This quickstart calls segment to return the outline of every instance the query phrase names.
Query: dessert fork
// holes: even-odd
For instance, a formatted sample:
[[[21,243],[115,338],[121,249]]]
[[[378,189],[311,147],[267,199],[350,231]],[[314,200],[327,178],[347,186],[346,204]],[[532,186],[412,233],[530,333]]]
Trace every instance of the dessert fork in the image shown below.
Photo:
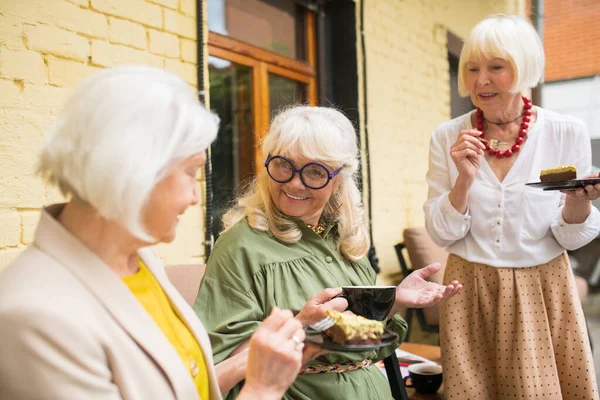
[[[326,317],[321,320],[313,324],[308,325],[308,327],[315,331],[321,332],[326,330],[330,328],[334,325],[335,325],[335,320],[329,317]]]
[[[500,150],[502,151],[511,148],[511,144],[507,142],[502,141],[495,139],[486,139],[479,137],[477,137],[481,142],[488,145],[490,149],[498,151]]]

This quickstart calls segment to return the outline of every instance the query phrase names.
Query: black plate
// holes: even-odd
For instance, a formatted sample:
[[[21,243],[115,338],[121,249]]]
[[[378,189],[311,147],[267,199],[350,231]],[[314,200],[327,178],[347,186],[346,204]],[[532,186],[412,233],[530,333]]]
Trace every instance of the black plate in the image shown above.
[[[319,346],[324,349],[328,350],[346,352],[360,352],[378,349],[394,343],[398,338],[398,334],[390,330],[386,329],[381,338],[381,343],[375,344],[347,345],[342,345],[332,341],[321,333],[307,328],[305,342]]]
[[[540,188],[546,191],[557,190],[573,190],[577,188],[583,187],[587,185],[592,185],[600,183],[600,178],[589,178],[587,179],[579,179],[560,181],[540,182],[526,183],[527,186],[535,187]]]

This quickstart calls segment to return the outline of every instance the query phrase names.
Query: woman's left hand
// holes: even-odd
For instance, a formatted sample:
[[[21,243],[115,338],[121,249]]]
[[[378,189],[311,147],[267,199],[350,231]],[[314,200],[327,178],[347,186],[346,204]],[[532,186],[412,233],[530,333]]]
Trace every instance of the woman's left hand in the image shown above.
[[[566,194],[568,200],[573,201],[592,201],[598,199],[600,196],[600,184],[596,183],[598,184],[592,185],[587,185],[583,188],[577,188],[576,190],[566,191],[560,191]],[[596,178],[600,178],[600,173],[596,173],[585,176],[584,175],[584,179]]]
[[[562,213],[562,217],[567,224],[579,224],[585,222],[592,210],[592,205],[591,201],[600,198],[600,184],[595,185],[587,185],[583,188],[578,188],[573,191],[560,191],[566,195],[564,207]],[[595,173],[586,176],[583,178],[596,178],[600,177],[600,173]]]
[[[427,281],[426,279],[438,271],[442,266],[438,263],[434,263],[411,273],[396,287],[396,298],[395,302],[397,306],[409,308],[420,308],[429,307],[449,299],[461,291],[462,285],[457,281],[452,281],[449,285],[445,286],[434,282]]]

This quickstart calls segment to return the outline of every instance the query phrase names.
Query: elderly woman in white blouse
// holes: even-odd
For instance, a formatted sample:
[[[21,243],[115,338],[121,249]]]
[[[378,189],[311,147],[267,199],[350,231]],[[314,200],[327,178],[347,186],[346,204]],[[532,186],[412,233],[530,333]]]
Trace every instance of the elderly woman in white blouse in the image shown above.
[[[428,199],[424,206],[427,230],[435,242],[449,251],[446,276],[464,283],[463,292],[441,306],[441,340],[445,390],[449,399],[494,399],[534,397],[548,399],[598,399],[598,392],[586,326],[566,252],[583,246],[598,236],[600,229],[600,214],[590,203],[599,196],[600,185],[583,187],[573,192],[544,191],[524,185],[539,180],[540,169],[569,164],[576,166],[579,179],[591,172],[590,138],[582,121],[537,108],[522,94],[542,80],[544,57],[541,41],[529,22],[517,16],[490,16],[476,25],[465,42],[459,62],[459,89],[462,95],[469,95],[477,109],[441,125],[433,133],[427,179],[429,190]],[[509,143],[498,151],[488,146],[490,138]]]

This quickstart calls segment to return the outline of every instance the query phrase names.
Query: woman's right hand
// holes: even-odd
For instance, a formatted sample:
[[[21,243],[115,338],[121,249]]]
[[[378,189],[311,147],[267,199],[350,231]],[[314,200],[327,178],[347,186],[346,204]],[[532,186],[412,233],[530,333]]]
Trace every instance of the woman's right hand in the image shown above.
[[[450,155],[458,170],[459,176],[468,181],[472,182],[481,164],[481,157],[484,153],[485,145],[477,138],[481,135],[480,131],[473,129],[469,129],[460,131],[457,141],[450,147]]]
[[[292,312],[274,307],[269,317],[265,319],[250,339],[250,347],[244,387],[238,398],[243,399],[280,399],[294,381],[301,367],[303,360],[303,351],[305,334],[302,324],[294,318]]]
[[[341,312],[347,309],[348,303],[346,299],[341,297],[335,298],[338,295],[342,293],[342,288],[328,288],[311,296],[307,301],[296,317],[301,323],[305,326],[318,322],[326,317],[325,312],[330,309],[337,310]]]

